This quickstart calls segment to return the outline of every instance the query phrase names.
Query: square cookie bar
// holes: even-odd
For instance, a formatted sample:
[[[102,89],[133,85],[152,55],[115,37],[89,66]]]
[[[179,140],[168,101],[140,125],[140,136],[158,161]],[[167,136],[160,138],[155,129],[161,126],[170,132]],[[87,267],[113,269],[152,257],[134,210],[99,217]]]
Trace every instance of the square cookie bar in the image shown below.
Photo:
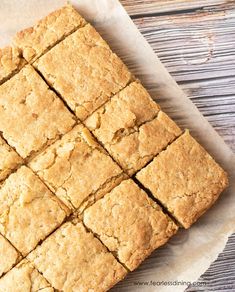
[[[95,112],[85,121],[85,125],[89,128],[110,154],[129,175],[132,175],[141,168],[178,136],[181,134],[181,130],[166,114],[161,111],[158,105],[152,99],[144,87],[139,82],[133,82],[115,96],[102,107]]]
[[[29,168],[22,166],[14,173],[10,175],[0,187],[0,233],[6,237],[24,256],[28,254],[42,240],[57,227],[61,224],[65,218],[69,213],[68,209],[47,188],[41,181]]]
[[[49,90],[48,86],[32,67],[33,66],[27,65],[17,74],[0,86],[0,131],[8,144],[15,148],[18,153],[24,158],[34,154],[43,147],[46,146],[71,129],[75,122],[74,117],[67,109],[62,102],[53,91]]]
[[[80,212],[86,205],[91,203],[103,195],[114,187],[125,178],[125,175],[118,165],[116,164],[106,152],[94,139],[90,132],[82,125],[78,125],[73,129],[39,155],[28,164],[40,177],[55,194],[68,206],[73,209],[79,208]]]
[[[9,241],[0,234],[0,277],[5,273],[7,272],[20,260],[21,256],[17,250],[11,245]]]
[[[28,260],[24,259],[15,267],[0,279],[0,291],[5,292],[53,292],[54,290],[51,286],[46,280],[35,268]]]
[[[117,255],[119,261],[125,265],[131,271],[138,267],[141,262],[154,250],[168,241],[169,238],[177,232],[178,227],[161,209],[158,205],[149,198],[146,193],[142,190],[130,179],[124,181],[89,208],[84,211],[84,223],[90,230],[96,234],[103,243],[107,246],[110,251]]]
[[[196,141],[187,131],[169,146],[166,150],[162,152],[146,167],[137,173],[136,177],[145,187],[151,191],[154,197],[158,199],[177,220],[183,227],[188,228],[215,202],[221,192],[225,189],[228,184],[227,174],[213,159]]]
[[[34,250],[28,257],[42,274],[52,285],[56,289],[60,291],[90,291],[103,292],[108,290],[119,281],[124,278],[127,273],[126,269],[120,264],[117,261],[113,256],[92,233],[86,231],[82,223],[67,222],[46,239],[43,243]]]
[[[26,62],[22,57],[18,48],[10,47],[0,48],[0,85],[4,82],[10,78],[20,70],[26,63]]]
[[[11,148],[0,136],[0,182],[3,180],[13,171],[20,165],[23,163],[23,159],[17,154],[13,148]]]
[[[114,94],[121,90],[131,80],[131,75],[127,68],[119,58],[111,50],[107,44],[90,24],[89,24],[75,32],[62,41],[41,57],[33,64],[41,73],[47,81],[67,103],[70,108],[74,111],[79,119],[83,120],[104,103]]]
[[[73,32],[86,24],[86,22],[77,12],[71,5],[67,4],[67,5],[51,13],[47,16],[39,21],[35,26],[25,29],[17,33],[13,41],[14,45],[20,48],[25,59],[29,62],[33,62],[45,52],[67,36]]]

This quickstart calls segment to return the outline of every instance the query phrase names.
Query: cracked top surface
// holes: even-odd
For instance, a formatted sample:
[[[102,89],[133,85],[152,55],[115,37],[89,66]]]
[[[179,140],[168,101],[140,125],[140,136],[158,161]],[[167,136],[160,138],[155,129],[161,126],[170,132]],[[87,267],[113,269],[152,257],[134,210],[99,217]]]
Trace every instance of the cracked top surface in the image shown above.
[[[12,47],[8,46],[10,47],[0,48],[0,84],[1,84],[9,78],[16,72],[22,68],[26,62],[25,61],[21,56],[20,53],[19,49]]]
[[[51,286],[46,280],[33,266],[28,260],[24,259],[15,267],[0,279],[0,291],[15,292],[36,292],[40,291],[45,292],[53,292],[54,290]]]
[[[10,244],[8,240],[6,240],[0,233],[0,276],[1,278],[2,274],[8,272],[12,267],[14,265],[19,261],[20,257],[20,255],[14,247]]]
[[[68,222],[63,225],[49,237],[28,256],[43,275],[52,285],[55,289],[66,291],[82,291],[86,292],[90,291],[103,292],[109,289],[126,275],[126,270],[117,261],[109,251],[103,246],[99,240],[94,237],[92,233],[86,231],[82,223],[74,223]]]
[[[29,166],[33,169],[50,188],[54,193],[70,207],[78,208],[90,196],[95,195],[96,192],[103,189],[103,194],[111,189],[121,181],[123,177],[123,172],[117,164],[111,159],[106,152],[94,139],[90,132],[83,125],[78,125],[68,133],[62,137],[62,139],[56,142],[30,162]]]
[[[153,250],[162,245],[176,232],[178,228],[170,218],[162,212],[161,208],[147,196],[147,194],[142,190],[130,179],[124,181],[103,198],[98,201],[92,206],[85,210],[84,215],[84,224],[96,234],[97,234],[102,242],[107,246],[109,250],[115,253],[120,261],[130,270],[134,270]]]
[[[22,165],[17,171],[17,172],[10,175],[0,188],[0,231],[24,256],[36,246],[38,242],[42,240],[58,226],[62,223],[64,219],[69,213],[68,209],[56,198],[30,169]]]
[[[134,131],[137,127],[147,121],[149,121],[156,117],[160,109],[159,105],[155,102],[151,98],[147,91],[139,82],[135,81],[122,90],[103,106],[91,115],[85,122],[86,125],[103,144],[114,144],[124,136],[129,134]]]
[[[121,90],[132,79],[131,74],[121,60],[112,52],[107,44],[96,31],[92,26],[88,24],[71,35],[54,47],[34,63],[34,66],[42,73],[45,78],[51,85],[64,99],[80,120],[83,120],[109,99],[114,94]]]
[[[157,117],[151,121],[143,124],[134,132],[121,138],[119,141],[112,145],[107,144],[106,148],[111,155],[128,174],[132,175],[147,164],[150,160],[160,152],[170,143],[177,137],[181,134],[181,130],[164,112],[160,111]]]
[[[0,136],[0,181],[6,178],[7,176],[8,175],[22,163],[23,163],[23,159],[17,154],[13,148],[11,148]]]
[[[25,158],[36,152],[46,145],[50,143],[71,129],[75,122],[73,115],[68,111],[62,102],[53,91],[49,90],[47,85],[30,65],[27,65],[17,74],[9,80],[0,86],[0,130],[3,134],[3,136],[10,145],[15,148],[18,153],[24,158]]]
[[[132,175],[141,168],[178,136],[180,135],[181,131],[177,125],[164,113],[160,109],[158,105],[153,101],[144,87],[139,82],[133,82],[102,107],[92,114],[85,122],[86,126],[90,129],[100,142],[101,142],[111,155],[128,174]]]
[[[187,131],[169,146],[166,150],[162,152],[146,167],[139,172],[136,176],[141,183],[152,192],[152,193],[185,228],[189,228],[191,224],[195,222],[216,200],[228,183],[227,175],[223,170],[212,158],[193,138]]]
[[[67,5],[51,13],[41,20],[33,27],[28,28],[18,32],[13,41],[15,45],[21,49],[24,57],[28,62],[36,60],[40,56],[47,50],[53,46],[57,43],[62,39],[77,29],[85,25],[86,22],[77,12],[71,5],[67,4]]]

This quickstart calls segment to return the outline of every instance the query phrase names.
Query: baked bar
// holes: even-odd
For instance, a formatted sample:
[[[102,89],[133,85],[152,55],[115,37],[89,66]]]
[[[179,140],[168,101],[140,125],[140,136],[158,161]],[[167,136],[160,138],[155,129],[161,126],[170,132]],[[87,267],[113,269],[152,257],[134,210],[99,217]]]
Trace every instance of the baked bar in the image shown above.
[[[5,273],[9,271],[20,259],[21,257],[19,253],[10,243],[7,239],[5,239],[0,233],[0,277]]]
[[[46,280],[34,267],[28,260],[24,259],[15,267],[0,279],[0,291],[5,292],[53,292],[54,290],[51,286]]]
[[[228,184],[228,180],[227,175],[224,171],[200,145],[195,140],[187,131],[169,146],[166,150],[162,152],[146,167],[136,174],[136,178],[147,188],[152,192],[153,196],[157,198],[178,221],[183,227],[188,228],[215,202],[221,192],[225,189]]]
[[[62,223],[65,218],[69,213],[68,209],[56,198],[30,169],[24,166],[22,166],[14,173],[7,178],[0,188],[0,233],[6,237],[25,257],[31,250],[35,248],[37,244]]]
[[[8,175],[20,165],[23,163],[23,159],[4,141],[5,140],[0,137],[0,182],[5,179]]]
[[[139,265],[153,250],[167,242],[170,237],[177,232],[178,227],[168,216],[164,214],[159,206],[148,197],[146,193],[142,190],[130,179],[124,181],[92,206],[85,210],[84,215],[84,224],[97,235],[102,242],[107,246],[110,251],[117,255],[119,261],[125,265],[131,271],[137,268]]]
[[[0,86],[0,130],[8,144],[15,148],[18,153],[24,158],[28,157],[52,142],[60,136],[70,130],[75,123],[74,117],[66,108],[62,102],[53,91],[52,92],[31,65],[27,65],[17,74]]]
[[[117,262],[113,255],[103,246],[99,240],[94,237],[92,233],[86,231],[82,223],[67,222],[58,229],[30,254],[28,257],[34,263],[37,268],[52,285],[56,289],[60,291],[92,291],[101,292],[106,291],[123,278],[124,278],[127,272],[123,266]]]
[[[33,64],[41,73],[50,85],[59,93],[69,106],[76,114],[79,119],[83,120],[104,103],[114,94],[127,85],[131,78],[131,74],[121,60],[112,52],[107,44],[91,25],[87,24],[86,26],[76,31],[50,50]]]
[[[59,140],[48,148],[29,163],[29,165],[40,177],[48,186],[65,204],[71,208],[78,208],[81,210],[88,204],[96,200],[114,187],[126,177],[118,165],[111,159],[106,152],[94,139],[89,131],[83,125],[78,125],[71,131],[65,135]]]
[[[181,134],[181,130],[166,114],[161,111],[158,105],[152,99],[144,87],[139,82],[133,82],[109,101],[102,107],[92,114],[85,122],[85,124],[105,147],[110,154],[129,175],[132,175],[141,168],[178,136]]]
[[[25,59],[29,62],[33,62],[44,53],[60,41],[73,32],[86,24],[86,22],[77,12],[71,5],[67,4],[67,5],[51,13],[47,16],[39,21],[35,26],[25,29],[17,33],[17,34],[13,40],[13,43],[22,50],[22,53]]]
[[[10,78],[20,70],[26,63],[26,62],[22,57],[18,48],[16,48],[8,46],[4,48],[0,48],[0,84],[1,84]]]

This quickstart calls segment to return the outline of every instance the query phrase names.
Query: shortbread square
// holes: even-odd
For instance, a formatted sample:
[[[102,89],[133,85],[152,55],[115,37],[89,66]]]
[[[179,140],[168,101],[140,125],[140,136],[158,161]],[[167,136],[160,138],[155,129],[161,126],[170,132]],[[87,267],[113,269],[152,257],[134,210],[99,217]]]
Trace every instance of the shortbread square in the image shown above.
[[[27,65],[17,74],[9,80],[0,86],[0,131],[10,146],[14,147],[19,154],[24,158],[29,158],[29,156],[33,155],[42,148],[48,145],[70,130],[75,123],[75,118],[64,105],[62,101],[57,97],[55,93],[49,89],[47,85],[44,81],[33,68],[31,65]]]
[[[157,248],[167,242],[169,238],[177,232],[178,227],[162,210],[159,206],[148,197],[146,193],[142,190],[130,179],[124,181],[92,206],[85,210],[84,215],[84,223],[90,230],[96,234],[108,249],[116,255],[121,263],[122,263],[130,270],[136,269],[143,260],[148,256]]]
[[[187,131],[169,146],[166,150],[162,152],[147,166],[138,173],[136,177],[146,188],[150,190],[155,198],[159,200],[176,219],[180,222],[183,227],[188,228],[208,209],[211,207],[228,184],[228,180],[227,175],[224,171],[192,136]]]
[[[63,203],[53,194],[29,168],[22,166],[14,173],[10,175],[0,187],[0,233],[6,237],[13,245],[18,250],[25,256],[41,241],[56,228],[61,225],[65,218],[69,215],[69,211]]]
[[[42,274],[52,285],[56,289],[60,291],[89,291],[104,292],[108,290],[118,282],[124,278],[127,273],[126,270],[102,244],[93,234],[85,229],[82,223],[67,222],[46,239],[43,243],[34,250],[28,257]]]
[[[95,140],[89,131],[83,125],[78,125],[71,131],[65,135],[59,140],[48,148],[28,164],[40,177],[47,185],[66,205],[72,209],[79,209],[80,212],[88,205],[97,200],[123,180],[126,176],[121,169],[112,159],[107,153]]]
[[[129,175],[132,175],[147,164],[150,160],[162,150],[177,137],[181,134],[180,128],[164,113],[160,109],[159,105],[153,101],[145,88],[139,82],[133,82],[90,116],[85,122],[85,124],[103,145],[110,154]]]
[[[119,91],[126,86],[132,77],[126,66],[111,50],[108,45],[91,25],[87,24],[86,26],[78,30],[66,38],[40,58],[33,64],[41,73],[47,81],[65,101],[68,105],[76,114],[79,119],[83,120],[108,100],[111,96]]]

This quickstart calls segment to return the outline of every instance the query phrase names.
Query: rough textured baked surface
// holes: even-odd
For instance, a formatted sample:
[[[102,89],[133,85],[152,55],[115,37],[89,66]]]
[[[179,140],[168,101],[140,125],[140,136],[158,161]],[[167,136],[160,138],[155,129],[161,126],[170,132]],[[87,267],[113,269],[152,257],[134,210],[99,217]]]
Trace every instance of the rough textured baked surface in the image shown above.
[[[178,136],[181,134],[181,130],[166,114],[162,112],[157,104],[153,101],[144,87],[139,82],[133,82],[103,106],[91,115],[85,122],[86,125],[104,146],[110,154],[129,175],[133,175],[136,171],[140,169],[157,154]]]
[[[5,273],[9,271],[12,267],[14,265],[19,261],[21,257],[17,250],[11,245],[7,239],[5,239],[0,233],[0,277]]]
[[[18,32],[13,41],[15,45],[21,49],[24,57],[29,63],[35,60],[62,39],[73,32],[77,29],[85,25],[86,21],[82,18],[72,6],[69,4],[53,12],[41,20],[34,26]]]
[[[63,136],[63,138],[52,145],[30,162],[29,166],[35,171],[56,195],[70,207],[81,208],[91,200],[95,200],[110,190],[120,182],[124,177],[123,171],[120,168],[108,155],[105,151],[94,139],[89,131],[83,125],[78,125],[70,132]]]
[[[51,91],[43,80],[30,65],[27,65],[17,74],[0,86],[0,132],[2,132],[3,136],[9,144],[14,147],[21,157],[25,158],[36,152],[43,147],[51,143],[61,135],[65,133],[71,129],[75,122],[73,115],[68,111],[62,102],[53,91]]]
[[[120,262],[124,264],[128,269],[133,270],[155,249],[167,242],[170,237],[175,234],[178,228],[174,222],[166,215],[162,211],[160,207],[148,197],[146,193],[142,190],[130,179],[124,181],[103,198],[98,201],[84,212],[84,224],[95,233],[108,248],[108,249],[116,254]]]
[[[7,177],[7,175],[8,175],[22,163],[23,163],[23,159],[4,141],[5,140],[0,137],[0,181],[1,181]]]
[[[21,56],[20,52],[18,48],[10,47],[6,47],[4,48],[0,48],[0,85],[12,76],[17,72],[24,66],[26,62],[25,61]]]
[[[117,261],[109,251],[103,246],[99,240],[94,237],[92,233],[86,231],[82,223],[74,223],[68,222],[63,225],[49,237],[28,256],[43,275],[52,285],[56,289],[64,291],[92,291],[101,292],[106,291],[123,278],[127,273],[123,266],[117,262]]]
[[[28,260],[24,259],[15,267],[0,279],[0,291],[5,292],[36,292],[40,291],[45,292],[53,292],[54,290],[51,286],[46,280],[34,267]]]
[[[23,166],[17,170],[17,172],[10,175],[0,188],[0,233],[6,237],[24,256],[29,252],[42,240],[51,232],[62,223],[69,211],[47,188],[33,172],[28,167]]]
[[[121,90],[130,81],[131,75],[127,68],[119,58],[112,52],[107,44],[90,24],[78,30],[69,36],[36,61],[34,65],[43,75],[48,82],[63,98],[69,106],[76,114],[79,119],[83,120],[110,98],[110,96]]]
[[[166,150],[162,152],[146,167],[139,172],[136,176],[141,183],[152,192],[152,193],[185,228],[189,228],[216,200],[221,192],[224,190],[228,183],[227,175],[223,170],[212,158],[195,140],[187,131],[169,146]]]

